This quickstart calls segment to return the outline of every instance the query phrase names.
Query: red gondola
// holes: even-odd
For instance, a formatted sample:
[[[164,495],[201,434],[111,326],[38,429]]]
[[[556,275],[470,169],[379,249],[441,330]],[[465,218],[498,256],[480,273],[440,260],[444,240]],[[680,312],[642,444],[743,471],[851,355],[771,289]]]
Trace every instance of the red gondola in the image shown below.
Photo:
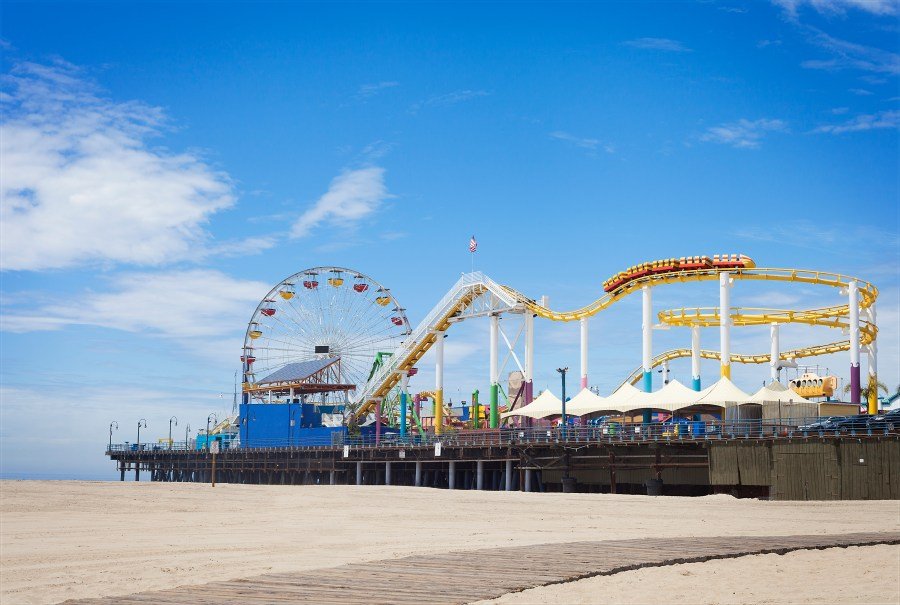
[[[391,318],[392,323],[397,326],[402,326],[403,324],[403,319],[395,316]]]
[[[263,308],[259,311],[264,315],[265,315],[269,317],[274,316],[276,312],[276,309],[271,307],[266,307],[268,308]]]
[[[242,354],[241,358],[241,362],[245,362],[249,365],[255,362],[256,358],[252,355],[248,356],[243,356]]]
[[[359,293],[366,292],[369,287],[369,285],[364,283],[357,283],[353,285],[354,292],[355,291]]]
[[[312,280],[308,280],[303,282],[304,287],[308,289],[313,289],[317,288],[319,284],[318,281]]]

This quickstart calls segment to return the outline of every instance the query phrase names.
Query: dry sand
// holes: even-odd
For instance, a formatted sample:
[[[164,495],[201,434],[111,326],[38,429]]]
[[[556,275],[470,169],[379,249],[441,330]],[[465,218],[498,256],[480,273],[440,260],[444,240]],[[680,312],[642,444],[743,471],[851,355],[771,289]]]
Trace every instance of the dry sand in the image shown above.
[[[759,605],[775,603],[806,604],[864,603],[870,605],[886,603],[900,604],[900,545],[880,545],[876,546],[799,551],[788,553],[782,556],[771,554],[661,567],[648,568],[527,590],[472,605],[544,605],[554,603],[571,605],[602,604],[606,605],[654,603],[665,604],[722,604]]]
[[[900,530],[900,503],[893,501],[859,502],[769,502],[718,496],[687,498],[584,494],[556,494],[453,491],[403,487],[205,485],[170,483],[0,482],[0,603],[51,603],[69,598],[111,595],[242,577],[273,571],[300,570],[360,561],[483,547],[639,537],[814,534]],[[804,586],[804,578],[797,577],[797,587]]]

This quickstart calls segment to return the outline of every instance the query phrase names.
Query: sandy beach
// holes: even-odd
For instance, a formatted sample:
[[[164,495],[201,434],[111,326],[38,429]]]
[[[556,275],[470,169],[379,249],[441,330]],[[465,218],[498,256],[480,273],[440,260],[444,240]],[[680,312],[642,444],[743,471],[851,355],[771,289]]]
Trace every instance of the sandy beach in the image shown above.
[[[893,501],[853,502],[771,502],[718,496],[687,498],[616,495],[454,491],[402,487],[209,485],[170,483],[8,482],[0,482],[0,602],[7,603],[54,603],[70,598],[129,594],[139,591],[244,577],[274,571],[295,571],[369,560],[497,546],[627,538],[815,534],[900,530],[900,503]],[[887,587],[883,602],[890,602],[891,577],[896,588],[900,565],[897,547],[864,547],[854,559],[848,549],[796,553],[764,566],[734,560],[699,563],[697,573],[711,574],[708,581],[696,582],[692,601],[716,602],[728,585],[743,586],[757,571],[789,578],[790,593],[779,591],[785,602],[812,602],[822,589],[809,574],[811,569],[844,569],[842,585],[863,587],[871,582],[866,561],[880,560],[888,575],[878,577]],[[583,582],[619,582],[623,574],[538,589],[549,591],[540,602],[577,603]],[[626,573],[679,575],[674,566]],[[615,602],[640,602],[650,595],[631,591],[636,600]],[[527,591],[504,598],[530,598]]]

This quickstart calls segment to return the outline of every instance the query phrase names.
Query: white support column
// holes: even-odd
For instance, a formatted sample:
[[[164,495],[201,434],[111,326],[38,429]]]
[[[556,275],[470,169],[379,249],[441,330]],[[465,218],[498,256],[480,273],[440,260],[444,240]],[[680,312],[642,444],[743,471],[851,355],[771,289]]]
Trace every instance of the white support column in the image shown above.
[[[524,319],[525,323],[525,356],[524,379],[525,383],[524,392],[525,399],[524,400],[525,405],[529,404],[533,399],[534,358],[534,316],[530,311],[526,311]]]
[[[505,491],[512,491],[513,481],[513,475],[512,477],[513,469],[513,460],[507,460],[505,466]]]
[[[489,403],[490,407],[489,418],[489,428],[498,428],[499,422],[499,414],[498,410],[499,402],[499,315],[490,315],[490,392]]]
[[[780,377],[780,371],[778,366],[780,359],[779,325],[776,323],[772,323],[770,329],[770,370],[771,380],[774,382],[778,382]]]
[[[356,484],[357,486],[362,484],[362,479],[363,475],[362,468],[362,462],[357,462],[356,465]]]
[[[849,283],[848,293],[849,315],[850,365],[851,403],[860,404],[860,349],[859,345],[860,341],[859,320],[859,298],[858,283],[854,280]]]
[[[588,317],[580,319],[580,352],[581,374],[581,389],[588,388]]]
[[[484,460],[478,460],[476,464],[476,490],[483,490],[484,480]]]
[[[700,326],[691,326],[691,368],[692,388],[696,391],[701,391],[700,359]]]
[[[337,480],[335,476],[335,472],[333,468],[328,474],[328,485],[335,485],[337,484]]]
[[[720,317],[720,375],[730,379],[731,375],[730,345],[731,307],[730,297],[731,277],[728,272],[719,273],[720,295],[719,313]]]
[[[391,485],[391,477],[392,463],[389,461],[385,461],[385,485]]]
[[[524,471],[525,476],[525,480],[524,491],[527,492],[532,492],[532,477],[533,471],[529,469]]]
[[[449,461],[448,480],[448,489],[452,490],[455,489],[456,471],[456,461],[454,460]]]
[[[665,360],[662,364],[662,380],[664,386],[669,383],[670,370],[669,361]]]
[[[422,487],[422,462],[416,462],[416,487]]]
[[[648,392],[652,392],[652,329],[653,325],[652,318],[652,298],[650,286],[646,285],[642,287],[642,351],[643,385],[644,391]]]

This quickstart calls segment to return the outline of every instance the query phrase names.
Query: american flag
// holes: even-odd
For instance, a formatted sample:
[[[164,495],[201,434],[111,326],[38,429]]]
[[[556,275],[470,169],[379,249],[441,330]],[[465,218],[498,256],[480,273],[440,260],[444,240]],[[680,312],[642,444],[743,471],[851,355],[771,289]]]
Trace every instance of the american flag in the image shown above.
[[[469,246],[469,250],[471,253],[475,253],[477,249],[477,242],[474,235],[473,235],[470,240]]]

